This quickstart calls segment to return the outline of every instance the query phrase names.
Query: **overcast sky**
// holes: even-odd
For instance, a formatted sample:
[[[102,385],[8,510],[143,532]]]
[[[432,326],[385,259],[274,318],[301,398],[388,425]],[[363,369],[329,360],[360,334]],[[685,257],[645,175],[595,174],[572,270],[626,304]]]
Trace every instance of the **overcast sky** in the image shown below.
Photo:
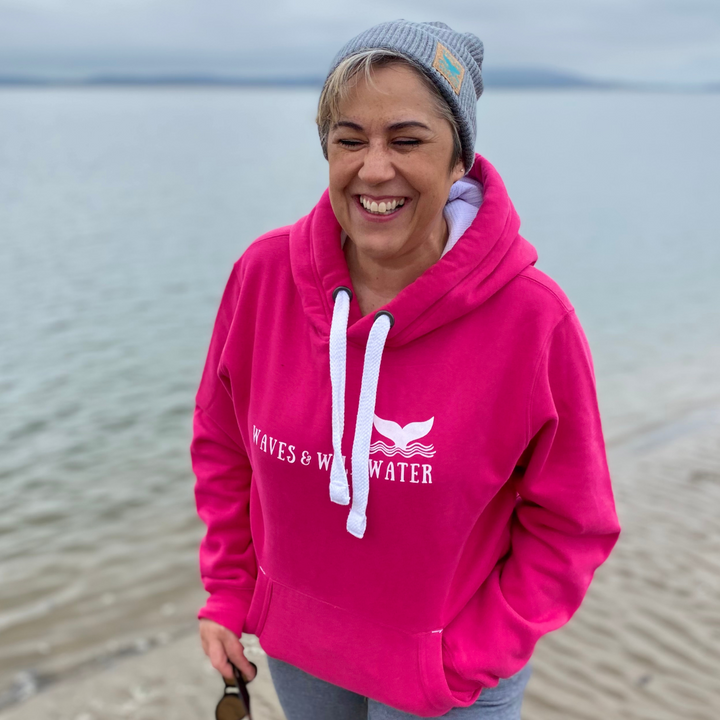
[[[531,66],[572,72],[600,79],[691,83],[720,82],[720,0],[339,0],[54,0],[0,0],[0,74],[46,72],[146,71],[151,72],[221,72],[253,75],[308,74],[324,76],[332,56],[348,38],[376,23],[391,19],[442,20],[457,30],[475,32],[486,45],[486,67]]]

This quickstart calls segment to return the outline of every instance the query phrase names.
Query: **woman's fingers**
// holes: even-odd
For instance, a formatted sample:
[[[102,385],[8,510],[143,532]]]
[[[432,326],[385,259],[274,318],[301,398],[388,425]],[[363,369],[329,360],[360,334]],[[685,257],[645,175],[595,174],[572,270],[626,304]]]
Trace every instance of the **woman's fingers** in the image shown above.
[[[228,658],[240,670],[247,683],[255,677],[255,670],[246,658],[244,654],[244,648],[238,638],[234,634],[230,633],[223,638],[223,644]]]
[[[200,622],[200,633],[203,650],[210,660],[211,664],[225,678],[231,680],[235,678],[230,662],[234,664],[242,674],[247,682],[255,677],[255,669],[245,657],[243,646],[237,636],[231,631],[215,622],[202,618]]]
[[[211,638],[208,643],[208,647],[206,653],[213,667],[225,678],[232,681],[234,678],[233,670],[228,661],[228,657],[223,644],[219,638]]]
[[[231,631],[215,622],[205,618],[199,621],[199,628],[202,646],[203,650],[210,660],[213,667],[225,678],[229,680],[234,679],[234,673],[228,661],[228,654],[225,648],[225,640],[226,636],[230,636],[237,641],[237,637]]]

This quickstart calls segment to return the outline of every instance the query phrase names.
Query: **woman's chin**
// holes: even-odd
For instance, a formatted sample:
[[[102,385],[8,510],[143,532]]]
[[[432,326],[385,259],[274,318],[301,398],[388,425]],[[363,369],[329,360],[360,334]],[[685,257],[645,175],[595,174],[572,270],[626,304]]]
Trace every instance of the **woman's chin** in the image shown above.
[[[401,252],[404,244],[402,240],[397,233],[374,233],[370,235],[363,233],[357,234],[349,235],[347,243],[351,245],[347,250],[354,249],[355,252],[375,260],[389,259],[395,256]]]

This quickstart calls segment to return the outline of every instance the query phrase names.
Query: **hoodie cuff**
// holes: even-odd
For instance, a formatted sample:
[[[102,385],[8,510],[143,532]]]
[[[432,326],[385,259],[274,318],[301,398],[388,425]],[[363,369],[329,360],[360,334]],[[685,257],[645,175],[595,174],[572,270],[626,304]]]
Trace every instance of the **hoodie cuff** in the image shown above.
[[[239,589],[231,592],[226,590],[213,593],[207,600],[205,605],[198,612],[198,619],[206,618],[215,622],[232,631],[239,639],[242,634],[244,623],[249,610],[254,592],[253,588]]]

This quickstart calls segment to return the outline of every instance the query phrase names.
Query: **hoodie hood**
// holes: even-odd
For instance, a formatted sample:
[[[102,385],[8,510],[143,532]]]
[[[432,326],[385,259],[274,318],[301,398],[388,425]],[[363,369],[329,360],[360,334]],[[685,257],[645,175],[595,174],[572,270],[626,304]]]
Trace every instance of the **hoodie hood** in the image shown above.
[[[383,308],[392,314],[394,321],[385,344],[390,347],[406,344],[471,311],[483,303],[530,265],[536,262],[537,254],[533,246],[519,235],[520,219],[511,202],[501,177],[492,165],[480,155],[476,155],[476,161],[468,176],[483,185],[483,202],[471,225],[449,251]],[[290,234],[290,256],[293,274],[305,313],[322,338],[329,338],[333,311],[333,293],[340,286],[353,288],[340,241],[342,229],[335,217],[327,189],[313,211],[292,227]],[[349,306],[347,341],[364,345],[373,324],[373,315],[362,316],[357,301],[353,296]]]
[[[342,249],[342,230],[334,215],[327,190],[312,212],[290,231],[290,254],[293,273],[305,312],[321,338],[328,337],[332,398],[332,422],[333,458],[329,487],[330,501],[343,505],[351,504],[350,485],[342,454],[345,421],[347,342],[366,345],[352,450],[352,506],[347,519],[347,531],[359,538],[364,537],[369,489],[369,458],[372,432],[376,421],[375,408],[381,361],[385,347],[404,345],[469,312],[489,298],[538,258],[534,248],[517,234],[520,222],[499,175],[490,164],[478,155],[465,187],[454,187],[445,208],[456,205],[450,225],[458,229],[471,206],[459,197],[472,195],[473,183],[480,183],[482,191],[475,187],[481,207],[461,237],[451,236],[452,244],[436,263],[377,312],[363,317],[353,293],[348,269]]]

